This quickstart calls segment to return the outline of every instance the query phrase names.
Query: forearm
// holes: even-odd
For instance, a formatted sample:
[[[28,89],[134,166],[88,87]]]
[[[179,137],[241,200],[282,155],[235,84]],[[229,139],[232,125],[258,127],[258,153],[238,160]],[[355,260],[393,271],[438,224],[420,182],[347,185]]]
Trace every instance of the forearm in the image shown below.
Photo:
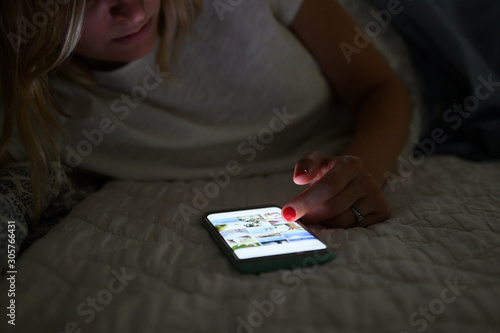
[[[395,79],[390,82],[381,86],[370,94],[359,106],[354,137],[350,143],[343,152],[344,155],[353,155],[361,158],[367,170],[374,175],[377,180],[378,184],[382,187],[385,181],[384,173],[393,167],[407,137],[411,113],[411,98],[404,87],[399,80]]]
[[[392,168],[403,145],[407,135],[411,107],[410,98],[403,85],[384,59],[370,43],[358,53],[347,59],[340,46],[346,43],[350,45],[358,38],[359,27],[347,11],[338,1],[326,0],[310,0],[304,1],[290,28],[315,58],[336,94],[345,106],[357,112],[357,123],[354,137],[349,146],[345,149],[344,154],[357,156],[363,161],[367,170],[375,176],[380,186],[384,184],[384,172]]]

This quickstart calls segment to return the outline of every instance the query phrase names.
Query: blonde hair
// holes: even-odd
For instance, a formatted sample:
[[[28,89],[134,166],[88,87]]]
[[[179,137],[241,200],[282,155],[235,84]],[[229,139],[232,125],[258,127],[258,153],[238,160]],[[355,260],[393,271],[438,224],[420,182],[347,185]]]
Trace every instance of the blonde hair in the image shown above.
[[[58,73],[88,88],[92,88],[94,81],[90,73],[79,57],[73,57],[73,52],[79,40],[82,30],[86,6],[86,0],[72,0],[66,5],[61,5],[56,1],[48,5],[38,1],[24,0],[0,0],[0,48],[2,52],[2,58],[0,62],[0,89],[4,110],[0,138],[0,156],[4,155],[15,129],[16,129],[28,156],[31,167],[32,188],[35,201],[34,213],[36,220],[41,214],[44,192],[47,180],[53,173],[52,165],[60,165],[55,130],[63,130],[61,126],[49,111],[52,107],[64,116],[64,111],[59,108],[50,90],[49,81],[51,75]],[[178,48],[180,41],[189,30],[201,9],[201,0],[162,0],[159,30],[161,37],[157,60],[163,72],[168,70],[168,52],[170,45],[174,45],[174,56]]]

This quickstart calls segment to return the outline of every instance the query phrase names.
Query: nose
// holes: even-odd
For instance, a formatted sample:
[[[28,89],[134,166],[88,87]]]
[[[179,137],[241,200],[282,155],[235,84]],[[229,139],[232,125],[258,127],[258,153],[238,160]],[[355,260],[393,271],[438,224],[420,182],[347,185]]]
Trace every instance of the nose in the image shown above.
[[[129,21],[133,23],[140,23],[145,19],[146,15],[143,0],[119,0],[114,3],[110,8],[110,12],[111,16],[117,20],[125,20]]]

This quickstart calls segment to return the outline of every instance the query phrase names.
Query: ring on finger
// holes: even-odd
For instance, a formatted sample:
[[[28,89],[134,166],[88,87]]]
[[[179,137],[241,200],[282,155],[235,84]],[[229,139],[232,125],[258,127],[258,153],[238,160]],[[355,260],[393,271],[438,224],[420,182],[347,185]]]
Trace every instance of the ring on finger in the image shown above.
[[[365,216],[361,209],[355,205],[352,205],[350,208],[354,214],[356,218],[356,221],[358,225],[362,224],[365,218]]]

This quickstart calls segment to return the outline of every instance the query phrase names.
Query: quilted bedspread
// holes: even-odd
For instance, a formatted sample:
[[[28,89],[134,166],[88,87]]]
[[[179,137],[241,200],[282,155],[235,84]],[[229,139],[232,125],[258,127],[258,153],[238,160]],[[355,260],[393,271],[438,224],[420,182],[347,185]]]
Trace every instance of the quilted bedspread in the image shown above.
[[[333,229],[312,228],[337,256],[325,265],[246,275],[233,268],[200,223],[203,212],[216,209],[271,204],[282,205],[303,188],[293,184],[291,174],[286,173],[230,179],[229,184],[217,185],[216,181],[138,182],[113,180],[81,202],[43,238],[31,245],[17,261],[15,279],[5,274],[0,282],[1,308],[0,332],[87,332],[91,333],[224,332],[246,333],[269,332],[500,332],[500,162],[470,162],[453,157],[438,156],[416,159],[403,154],[398,167],[390,174],[384,192],[393,209],[392,217],[385,222],[365,228]],[[390,62],[403,79],[412,78],[405,72],[404,57],[388,57]],[[15,299],[15,326],[7,324],[8,301]],[[363,2],[346,0],[357,14]],[[377,37],[377,41],[394,38],[390,33]],[[16,297],[5,297],[13,287]]]
[[[70,214],[45,237],[32,245],[17,263],[16,288],[16,327],[17,332],[345,332],[498,332],[500,325],[500,162],[473,163],[450,157],[431,157],[414,166],[395,170],[396,177],[386,186],[385,193],[393,208],[393,215],[388,221],[366,228],[332,229],[313,228],[336,254],[336,259],[323,265],[249,275],[241,274],[232,267],[201,224],[201,215],[205,210],[271,203],[282,204],[302,188],[292,184],[290,173],[230,180],[229,185],[210,197],[204,194],[205,182],[142,182],[112,181],[77,205]],[[10,283],[2,279],[2,297]]]

